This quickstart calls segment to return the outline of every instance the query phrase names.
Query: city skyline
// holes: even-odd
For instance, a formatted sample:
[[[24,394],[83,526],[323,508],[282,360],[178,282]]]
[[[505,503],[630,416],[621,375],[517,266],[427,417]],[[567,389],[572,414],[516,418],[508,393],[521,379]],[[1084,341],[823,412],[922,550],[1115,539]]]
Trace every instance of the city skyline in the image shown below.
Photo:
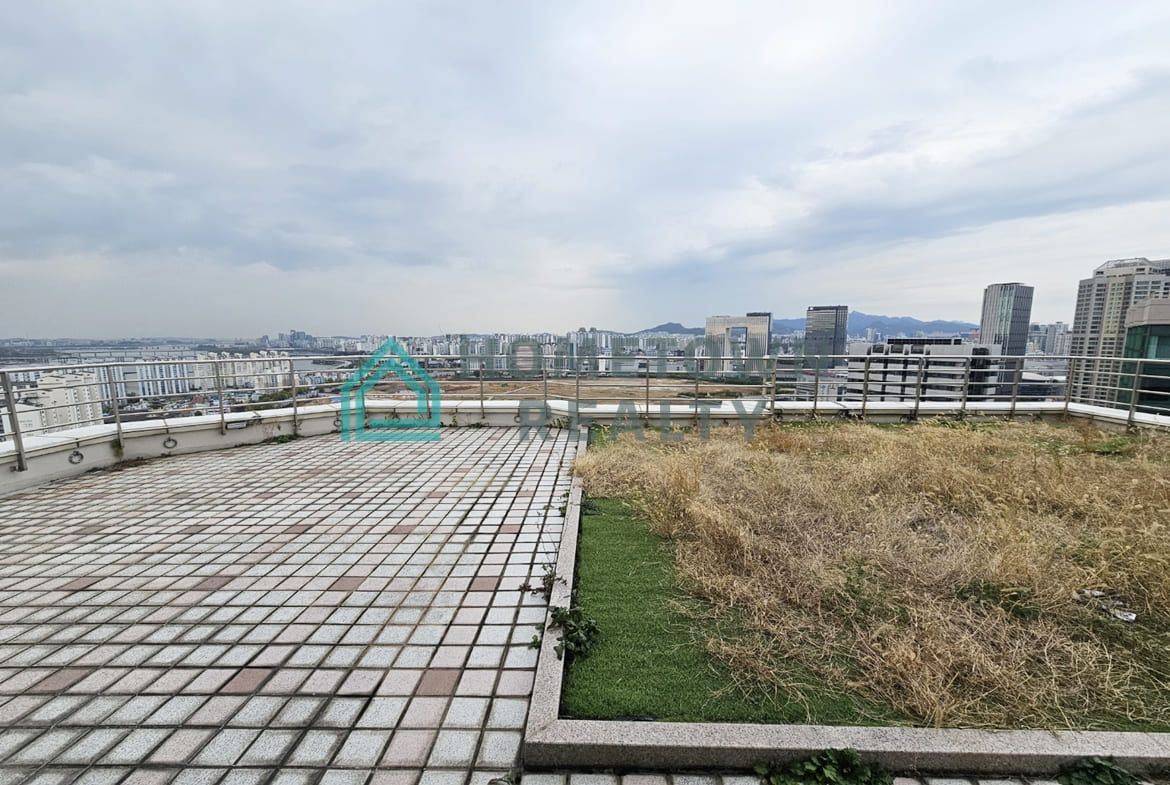
[[[0,97],[7,121],[0,133],[0,336],[259,335],[292,321],[314,334],[338,334],[359,324],[389,333],[438,334],[472,331],[569,330],[583,323],[629,332],[672,319],[699,326],[707,315],[761,309],[794,316],[816,302],[845,302],[862,311],[978,321],[981,293],[989,281],[1025,280],[1035,287],[1034,322],[1071,322],[1082,272],[1112,258],[1170,256],[1170,163],[1162,130],[1170,119],[1170,8],[1154,1],[1110,8],[1087,2],[1047,5],[901,2],[828,8],[777,4],[424,6],[228,4],[164,8],[117,2],[97,7],[50,2],[23,9],[0,46],[6,67]]]
[[[252,336],[204,335],[125,335],[110,337],[0,335],[0,346],[57,344],[63,347],[75,346],[115,347],[124,344],[164,345],[172,341],[184,347],[222,348],[241,347],[306,348],[297,342],[302,339],[367,342],[371,340],[379,343],[392,335],[370,330],[352,330],[320,335],[292,328],[289,332],[278,330]],[[979,334],[980,323],[958,319],[924,321],[911,316],[869,314],[844,306],[834,306],[845,308],[845,337],[860,339],[872,332],[895,337],[968,337]],[[673,321],[651,327],[625,332],[598,325],[582,325],[562,331],[532,329],[515,331],[476,330],[430,334],[405,332],[392,334],[396,337],[426,339],[497,336],[560,336],[589,332],[630,336],[653,335],[702,335],[703,327],[690,327]],[[805,332],[805,325],[811,312],[823,310],[825,306],[810,306],[804,316],[776,317],[774,335],[786,335]],[[1068,324],[1060,320],[1049,323],[1030,320],[1028,341],[1037,327],[1046,330],[1059,326],[1067,328]],[[713,319],[725,319],[730,317],[716,315],[705,317],[708,330]],[[862,324],[850,326],[854,317],[860,317]],[[753,311],[749,316],[772,315]]]

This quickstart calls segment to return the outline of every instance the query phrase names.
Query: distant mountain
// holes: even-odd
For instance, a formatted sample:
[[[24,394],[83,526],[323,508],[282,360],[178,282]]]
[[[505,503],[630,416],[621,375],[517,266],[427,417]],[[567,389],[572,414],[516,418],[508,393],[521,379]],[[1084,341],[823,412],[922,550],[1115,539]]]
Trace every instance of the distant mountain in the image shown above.
[[[805,320],[802,316],[801,318],[791,318],[783,319],[773,318],[772,323],[772,332],[776,334],[781,334],[797,330],[805,330]]]
[[[968,322],[935,320],[923,321],[910,317],[873,315],[851,310],[848,321],[848,334],[862,336],[867,328],[874,328],[884,336],[939,336],[964,335],[979,326]],[[656,333],[665,333],[701,336],[706,332],[704,327],[687,328],[676,322],[668,322],[641,331],[635,334]],[[805,329],[805,318],[772,318],[773,333],[778,334]]]
[[[635,334],[652,333],[664,333],[694,335],[704,335],[706,329],[702,327],[688,328],[676,322],[668,322],[641,331]]]
[[[931,321],[923,321],[910,317],[875,315],[868,314],[858,311],[850,311],[848,321],[848,334],[853,335],[862,335],[867,328],[874,328],[884,336],[893,336],[904,335],[914,337],[919,335],[930,336],[944,336],[959,335],[964,336],[979,325],[966,322],[937,320]],[[789,318],[787,319],[773,319],[773,333],[779,333],[794,330],[805,330],[805,318]]]
[[[896,336],[902,334],[912,337],[921,334],[927,336],[942,336],[959,335],[964,336],[972,330],[978,328],[977,324],[959,321],[948,321],[942,320],[922,321],[909,317],[892,317],[881,315],[872,315],[852,310],[849,315],[848,332],[852,335],[862,335],[868,327],[877,330],[884,336]]]

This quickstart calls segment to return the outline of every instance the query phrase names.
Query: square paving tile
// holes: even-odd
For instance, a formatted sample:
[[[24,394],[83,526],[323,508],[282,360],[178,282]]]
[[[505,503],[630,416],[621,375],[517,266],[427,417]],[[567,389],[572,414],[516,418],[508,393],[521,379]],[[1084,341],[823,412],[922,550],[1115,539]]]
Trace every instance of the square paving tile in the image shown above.
[[[397,768],[417,768],[426,763],[431,747],[438,732],[434,729],[429,730],[399,730],[394,733],[381,762],[381,766]]]
[[[453,694],[462,674],[459,669],[431,669],[424,672],[417,688],[417,694],[433,696]]]
[[[468,767],[473,763],[480,735],[479,731],[463,730],[440,730],[437,736],[431,753],[428,759],[428,767]]]
[[[372,767],[378,763],[391,736],[391,730],[354,730],[349,733],[342,745],[335,755],[333,761],[333,766],[348,767]]]
[[[295,744],[288,760],[289,764],[300,766],[327,766],[336,750],[345,738],[345,732],[340,730],[320,730],[314,729],[306,732],[299,742]]]

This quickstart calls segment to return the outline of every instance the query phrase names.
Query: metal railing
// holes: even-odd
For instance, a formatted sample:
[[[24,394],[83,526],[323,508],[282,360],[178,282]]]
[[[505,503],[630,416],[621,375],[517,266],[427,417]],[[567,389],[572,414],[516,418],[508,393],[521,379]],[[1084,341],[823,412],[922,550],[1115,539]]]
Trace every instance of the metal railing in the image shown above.
[[[862,417],[875,405],[891,402],[910,403],[909,418],[917,418],[924,404],[943,404],[960,413],[975,412],[991,404],[1011,417],[1022,403],[1044,401],[1064,406],[1077,402],[1125,410],[1131,425],[1138,413],[1170,413],[1170,361],[1129,358],[988,356],[893,354],[743,357],[657,354],[548,356],[415,354],[414,359],[438,387],[442,401],[476,401],[482,418],[491,400],[568,400],[577,406],[619,404],[647,413],[655,406],[691,406],[697,419],[704,401],[743,399],[764,401],[775,413],[787,402],[804,402],[815,416],[832,404],[842,404]],[[348,380],[369,356],[320,355],[150,360],[0,368],[4,413],[0,420],[0,438],[13,440],[19,471],[26,468],[26,439],[98,424],[113,424],[120,443],[127,421],[201,415],[218,417],[221,432],[228,430],[228,413],[292,408],[294,434],[301,409],[338,402]],[[389,377],[374,381],[369,394],[385,401],[415,397],[409,380]]]

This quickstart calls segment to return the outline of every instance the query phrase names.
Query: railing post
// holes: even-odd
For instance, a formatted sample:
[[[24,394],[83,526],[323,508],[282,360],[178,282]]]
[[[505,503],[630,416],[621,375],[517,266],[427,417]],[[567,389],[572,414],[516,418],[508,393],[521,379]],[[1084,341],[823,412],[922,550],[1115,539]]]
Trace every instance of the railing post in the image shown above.
[[[120,417],[120,408],[118,404],[118,393],[114,377],[113,366],[105,366],[110,395],[111,407],[115,420],[116,430],[116,436],[119,445],[124,446],[122,424]]]
[[[814,363],[814,393],[812,413],[815,419],[817,414],[819,397],[819,384],[821,376],[821,367],[819,357]]]
[[[972,361],[970,357],[964,357],[964,371],[961,390],[960,411],[961,415],[966,415],[970,388],[971,364]]]
[[[924,389],[924,379],[926,371],[926,358],[920,355],[917,359],[918,366],[916,378],[915,399],[912,417],[916,421],[918,418],[922,396]]]
[[[221,367],[222,359],[214,359],[216,386],[219,412],[220,416],[220,425],[221,435],[226,434],[226,427],[224,407],[224,400]]]
[[[543,396],[546,410],[548,406],[548,382],[547,367],[545,366],[542,357],[542,370],[543,392]]]
[[[481,420],[486,418],[485,412],[484,379],[486,361],[485,363],[484,355],[481,354],[479,362],[478,375],[479,373],[479,400],[480,404]]]
[[[1022,377],[1023,357],[1013,359],[1014,367],[1011,393],[1009,415],[1009,419],[1014,418],[1020,382]]]
[[[424,396],[426,403],[426,415],[428,420],[432,417],[433,411],[432,412],[433,398],[429,391]],[[427,355],[422,355],[423,365],[423,374],[427,373],[426,369]],[[441,400],[439,404],[440,408],[438,414],[441,420]],[[415,375],[411,371],[412,376]]]
[[[298,415],[297,392],[297,387],[296,376],[293,358],[289,358],[289,372],[290,384],[292,395],[293,423],[293,434],[298,435]]]
[[[645,391],[644,395],[645,401],[645,414],[648,419],[650,411],[650,368],[649,359],[647,358],[646,366],[645,387]]]
[[[575,411],[579,413],[580,403],[580,376],[581,364],[579,356],[574,364],[575,378],[575,395],[574,399],[575,407]]]
[[[1073,377],[1076,361],[1075,357],[1069,356],[1066,371],[1066,387],[1064,405],[1064,413],[1067,418],[1072,394]]]
[[[863,371],[863,383],[862,398],[861,419],[864,420],[866,415],[870,376],[870,367],[872,355],[866,355]]]
[[[0,380],[2,384],[8,409],[16,453],[17,461],[16,471],[27,471],[27,463],[15,400],[8,373],[0,370]]]
[[[773,417],[775,417],[776,411],[777,389],[777,382],[778,364],[779,360],[778,356],[773,356],[771,380],[771,412]]]
[[[1097,405],[1097,382],[1100,372],[1101,357],[1097,356],[1095,357],[1086,357],[1085,364],[1086,370],[1081,372],[1087,376],[1086,382],[1083,386],[1085,393],[1080,396],[1082,402],[1085,402],[1091,405]]]
[[[1144,363],[1143,359],[1138,358],[1131,388],[1131,399],[1128,412],[1127,425],[1131,429],[1134,425],[1135,416],[1138,398],[1138,392]]]
[[[694,419],[696,427],[699,423],[699,407],[698,403],[699,397],[699,360],[697,352],[694,357],[695,369],[694,392]]]
[[[1113,408],[1117,408],[1124,366],[1120,359],[1113,359],[1113,371],[1111,375],[1113,380],[1112,387],[1112,392],[1110,396],[1109,401]]]

